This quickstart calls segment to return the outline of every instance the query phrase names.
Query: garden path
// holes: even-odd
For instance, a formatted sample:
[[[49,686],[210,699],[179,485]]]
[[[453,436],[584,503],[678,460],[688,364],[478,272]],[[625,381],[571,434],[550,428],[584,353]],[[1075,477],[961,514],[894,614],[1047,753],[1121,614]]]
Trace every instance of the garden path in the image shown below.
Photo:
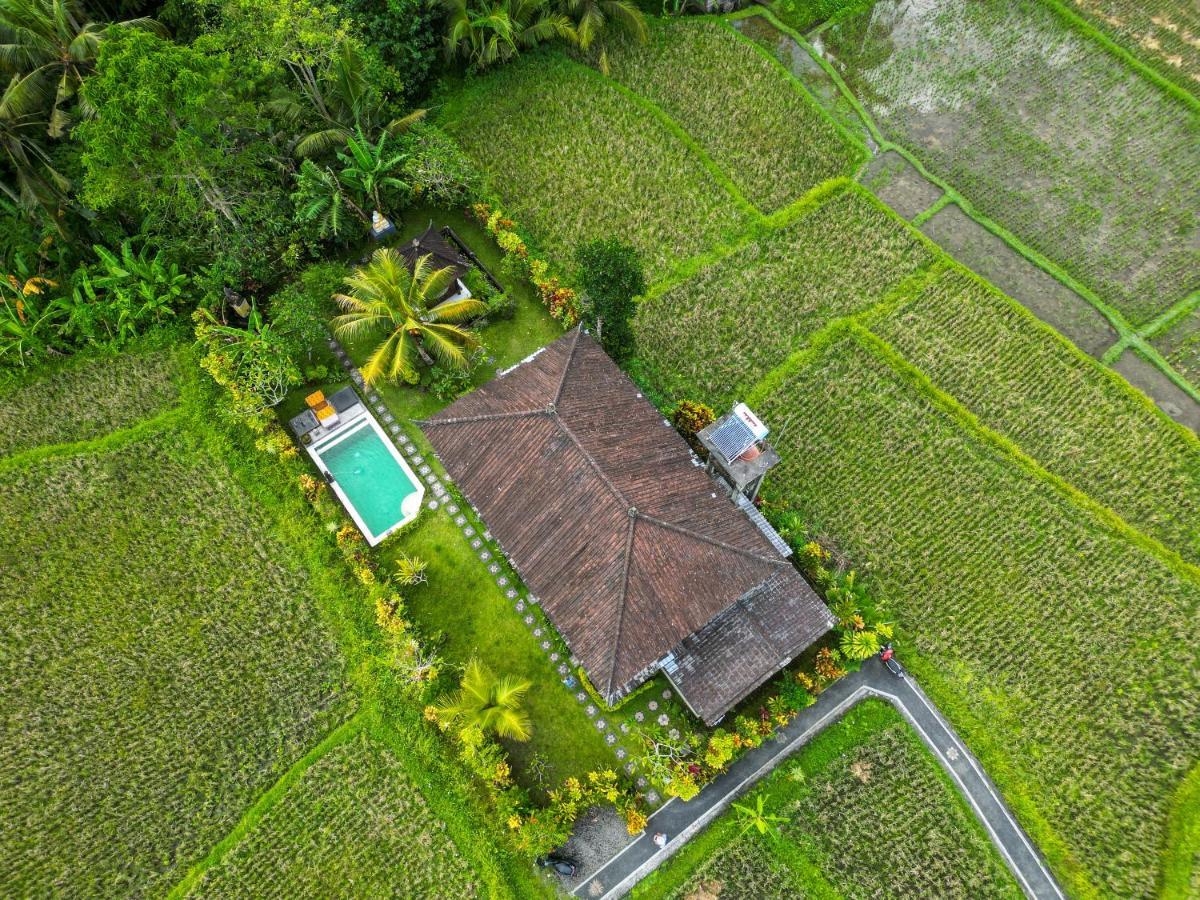
[[[1038,900],[1065,900],[1045,862],[999,796],[997,790],[974,757],[910,675],[900,680],[889,673],[877,659],[872,659],[825,690],[815,704],[805,709],[771,741],[744,755],[689,802],[671,800],[650,817],[646,830],[600,867],[575,884],[571,892],[575,896],[606,900],[623,896],[725,810],[738,797],[863,698],[880,697],[896,706],[946,771],[978,817],[1027,895]],[[667,845],[660,849],[651,840],[656,831],[667,834]]]

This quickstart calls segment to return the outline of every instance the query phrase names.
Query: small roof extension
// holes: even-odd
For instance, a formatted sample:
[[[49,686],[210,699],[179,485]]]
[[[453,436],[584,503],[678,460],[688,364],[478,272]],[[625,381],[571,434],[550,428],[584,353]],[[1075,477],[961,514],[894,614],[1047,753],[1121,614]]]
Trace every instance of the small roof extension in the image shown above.
[[[674,682],[695,713],[711,723],[833,625],[829,611],[795,569],[695,463],[686,444],[589,335],[577,328],[512,370],[462,398],[421,424],[449,473],[480,514],[602,694],[612,703],[672,659],[680,680]]]

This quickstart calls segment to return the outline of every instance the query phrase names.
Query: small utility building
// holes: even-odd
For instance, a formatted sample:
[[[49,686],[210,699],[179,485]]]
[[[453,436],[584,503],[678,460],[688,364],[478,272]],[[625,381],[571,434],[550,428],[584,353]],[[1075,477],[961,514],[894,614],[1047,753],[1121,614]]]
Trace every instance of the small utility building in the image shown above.
[[[833,626],[829,610],[768,536],[765,522],[754,523],[696,462],[687,445],[588,334],[577,329],[421,424],[449,473],[477,510],[585,669],[592,684],[611,704],[661,669],[693,712],[710,725]]]

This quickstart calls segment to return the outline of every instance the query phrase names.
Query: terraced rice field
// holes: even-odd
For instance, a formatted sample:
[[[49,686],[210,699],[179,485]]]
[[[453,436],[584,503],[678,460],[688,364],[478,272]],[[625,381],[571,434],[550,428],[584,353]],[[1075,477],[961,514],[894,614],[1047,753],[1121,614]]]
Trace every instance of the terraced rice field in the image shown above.
[[[772,427],[784,462],[772,476],[775,494],[793,505],[870,574],[904,627],[906,644],[931,664],[920,671],[1060,873],[1117,897],[1154,894],[1174,791],[1196,761],[1200,738],[1200,667],[1188,636],[1200,626],[1200,575],[1148,548],[1101,512],[1075,502],[947,413],[911,373],[900,376],[876,340],[861,329],[802,360],[755,405]]]
[[[58,458],[6,475],[0,494],[0,525],[6,534],[0,608],[8,634],[0,661],[0,705],[7,711],[0,735],[0,789],[7,811],[0,826],[0,867],[10,888],[103,896],[165,893],[194,859],[225,835],[247,807],[341,715],[341,657],[307,590],[305,575],[285,548],[272,539],[269,522],[217,461],[168,432],[110,453]]]
[[[763,375],[780,364],[808,338],[834,319],[861,313],[875,305],[906,278],[932,262],[933,252],[913,233],[903,228],[865,192],[855,189],[830,200],[787,227],[767,233],[678,284],[644,301],[639,307],[636,322],[640,352],[654,372],[660,388],[673,397],[698,396],[719,407],[745,395]]]
[[[1121,515],[1127,521],[1195,563],[1200,563],[1200,480],[1200,443],[1190,431],[1171,423],[1118,377],[1079,353],[1014,302],[960,270],[949,271],[871,327],[945,391],[978,416],[983,425],[1006,436],[1040,464]]]
[[[71,443],[98,438],[113,430],[131,425],[166,409],[178,400],[179,391],[174,376],[174,361],[168,352],[158,352],[101,359],[64,369],[58,373],[0,392],[0,457],[31,449],[39,445]]]
[[[919,4],[881,0],[867,12],[843,20],[821,33],[821,48],[888,137],[907,146],[984,213],[1065,270],[1136,324],[1145,323],[1196,288],[1200,262],[1200,114],[1177,96],[1150,81],[1094,41],[1068,28],[1055,11],[1037,0]]]
[[[810,898],[866,897],[1019,898],[1021,892],[963,801],[955,793],[946,776],[896,712],[879,701],[867,701],[784,764],[752,797],[764,796],[769,814],[782,818],[777,837],[746,833],[736,812],[727,813],[633,895],[642,898]]]
[[[364,732],[322,756],[216,867],[210,870],[189,896],[214,898],[372,896],[473,898],[486,895],[480,880],[457,849],[443,821],[430,806],[394,753]]]
[[[472,83],[448,101],[440,117],[465,151],[488,175],[493,189],[505,201],[507,210],[560,265],[573,265],[576,246],[590,239],[616,235],[640,249],[651,278],[660,276],[677,260],[701,251],[748,224],[750,211],[737,203],[697,157],[660,119],[619,91],[599,73],[552,52],[521,60]]]
[[[852,142],[823,112],[793,78],[752,43],[740,38],[726,23],[711,19],[652,20],[649,41],[643,45],[628,43],[609,55],[610,73],[615,80],[655,104],[688,132],[752,202],[764,212],[771,212],[795,200],[819,182],[841,175],[850,175],[865,158],[865,148]]]

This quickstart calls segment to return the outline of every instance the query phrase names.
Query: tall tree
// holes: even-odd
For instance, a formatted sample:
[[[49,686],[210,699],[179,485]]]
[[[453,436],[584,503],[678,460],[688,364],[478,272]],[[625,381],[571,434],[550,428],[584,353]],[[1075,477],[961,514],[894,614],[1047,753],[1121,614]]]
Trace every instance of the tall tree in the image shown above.
[[[632,356],[635,350],[635,341],[631,323],[635,308],[634,298],[646,291],[646,284],[639,255],[635,248],[616,239],[602,239],[592,241],[580,247],[577,256],[584,299],[583,323],[596,333],[601,344],[615,361],[624,362]]]
[[[419,378],[417,359],[431,365],[435,358],[450,367],[465,368],[468,364],[468,353],[479,345],[477,338],[458,324],[483,314],[487,308],[481,301],[471,298],[449,302],[437,302],[454,280],[453,268],[431,269],[428,255],[419,258],[411,273],[401,254],[391,248],[382,248],[376,251],[368,264],[354,272],[347,280],[348,292],[333,297],[345,312],[332,320],[335,334],[351,338],[366,335],[386,335],[361,371],[367,383],[400,378],[415,384]]]
[[[7,166],[0,168],[0,192],[26,210],[42,208],[52,221],[57,221],[59,209],[65,201],[70,185],[69,180],[55,168],[48,150],[43,143],[46,127],[45,113],[48,91],[45,77],[37,74],[13,75],[0,96],[0,153]]]
[[[203,55],[192,48],[177,45],[143,32],[130,32],[107,41],[102,47],[96,74],[85,84],[83,95],[95,110],[95,116],[78,127],[84,170],[83,198],[97,210],[126,203],[144,214],[183,220],[206,214],[219,217],[227,227],[239,228],[237,185],[244,172],[244,148],[237,139],[237,127],[251,115],[227,87],[227,66],[223,57]]]
[[[135,28],[166,35],[165,28],[151,18],[139,18],[104,24],[90,21],[84,6],[77,0],[0,0],[0,68],[22,75],[34,75],[55,85],[53,93],[47,95],[46,124],[51,137],[61,137],[72,123],[68,108],[86,77],[93,69],[102,43],[118,29]]]
[[[520,741],[528,740],[532,734],[532,726],[529,716],[522,708],[523,700],[532,683],[509,676],[496,677],[480,660],[473,659],[468,662],[459,690],[454,694],[440,699],[436,705],[439,719],[467,728],[477,728],[485,733]]]

